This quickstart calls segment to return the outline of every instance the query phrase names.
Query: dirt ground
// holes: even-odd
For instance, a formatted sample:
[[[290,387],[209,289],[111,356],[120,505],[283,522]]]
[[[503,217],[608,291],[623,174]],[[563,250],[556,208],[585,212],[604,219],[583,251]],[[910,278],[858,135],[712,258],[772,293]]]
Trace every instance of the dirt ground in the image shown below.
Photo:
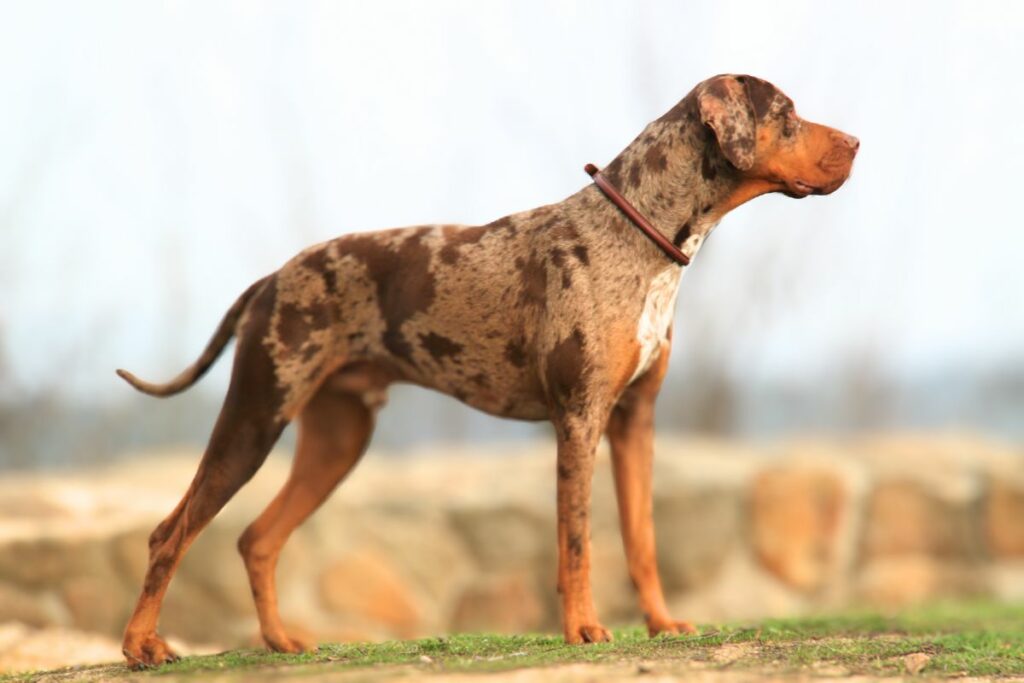
[[[129,672],[120,664],[75,667],[6,678],[0,677],[0,681],[31,681],[35,683],[93,683],[112,680],[136,682],[156,680],[165,683],[174,683],[199,680],[232,682],[247,681],[302,681],[308,683],[347,683],[424,680],[435,683],[530,683],[537,681],[557,683],[686,681],[696,683],[745,683],[749,681],[833,681],[839,678],[852,682],[904,681],[910,678],[935,679],[925,671],[931,658],[926,653],[913,653],[893,659],[901,675],[876,676],[856,674],[849,669],[831,662],[817,662],[794,669],[792,663],[771,659],[771,651],[756,643],[720,644],[703,659],[676,657],[661,659],[625,658],[621,660],[553,665],[489,672],[452,672],[426,655],[415,665],[383,665],[352,669],[339,668],[337,663],[290,664],[233,669],[220,672],[207,669],[182,673],[150,672]],[[970,677],[953,674],[958,681],[1024,681],[1024,677]],[[494,659],[514,657],[514,653]]]

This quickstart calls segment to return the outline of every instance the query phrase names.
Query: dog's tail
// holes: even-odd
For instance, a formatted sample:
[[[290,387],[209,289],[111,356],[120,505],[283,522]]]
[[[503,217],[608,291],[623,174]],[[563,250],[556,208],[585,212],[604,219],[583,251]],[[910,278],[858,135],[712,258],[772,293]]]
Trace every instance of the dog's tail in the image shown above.
[[[252,284],[234,303],[226,313],[217,329],[199,358],[176,377],[164,384],[154,384],[140,379],[126,370],[117,369],[117,374],[136,389],[151,396],[166,397],[179,393],[190,387],[204,375],[217,359],[227,344],[234,335],[236,324],[252,298],[271,276],[267,276]]]

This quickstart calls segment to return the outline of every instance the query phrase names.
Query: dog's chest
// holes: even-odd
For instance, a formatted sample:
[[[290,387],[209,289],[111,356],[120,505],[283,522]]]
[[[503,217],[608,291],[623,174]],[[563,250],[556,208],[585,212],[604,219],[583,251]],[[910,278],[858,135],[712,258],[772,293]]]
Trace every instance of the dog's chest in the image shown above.
[[[683,269],[676,266],[670,266],[657,275],[651,282],[647,291],[637,328],[636,338],[640,346],[639,362],[630,380],[631,382],[649,369],[663,343],[667,340],[668,332],[673,320],[675,305]]]

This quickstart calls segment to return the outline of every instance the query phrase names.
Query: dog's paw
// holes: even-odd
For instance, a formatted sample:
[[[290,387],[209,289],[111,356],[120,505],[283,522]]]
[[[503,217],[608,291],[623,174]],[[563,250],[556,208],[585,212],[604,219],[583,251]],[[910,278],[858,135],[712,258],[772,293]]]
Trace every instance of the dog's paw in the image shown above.
[[[136,670],[158,666],[162,664],[176,661],[181,658],[168,645],[165,640],[155,633],[139,637],[126,637],[122,649],[127,664],[131,669]]]
[[[268,648],[275,652],[291,654],[300,654],[314,651],[318,649],[316,645],[304,641],[297,638],[290,637],[282,633],[283,634],[271,636],[264,633],[263,638]]]
[[[611,632],[600,624],[587,624],[574,628],[567,629],[566,640],[569,644],[600,643],[605,642],[613,642],[613,637]]]
[[[689,622],[685,621],[678,621],[667,617],[662,619],[648,619],[647,624],[648,632],[650,637],[654,637],[660,634],[675,635],[694,635],[698,633],[697,628]]]

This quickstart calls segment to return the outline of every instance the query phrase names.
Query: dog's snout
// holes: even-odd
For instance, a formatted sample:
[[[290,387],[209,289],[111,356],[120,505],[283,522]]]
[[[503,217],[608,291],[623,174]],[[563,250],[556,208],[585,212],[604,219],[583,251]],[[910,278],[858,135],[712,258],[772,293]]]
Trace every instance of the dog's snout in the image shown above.
[[[853,136],[845,134],[841,134],[841,143],[846,145],[851,151],[856,152],[859,148],[859,139]]]

